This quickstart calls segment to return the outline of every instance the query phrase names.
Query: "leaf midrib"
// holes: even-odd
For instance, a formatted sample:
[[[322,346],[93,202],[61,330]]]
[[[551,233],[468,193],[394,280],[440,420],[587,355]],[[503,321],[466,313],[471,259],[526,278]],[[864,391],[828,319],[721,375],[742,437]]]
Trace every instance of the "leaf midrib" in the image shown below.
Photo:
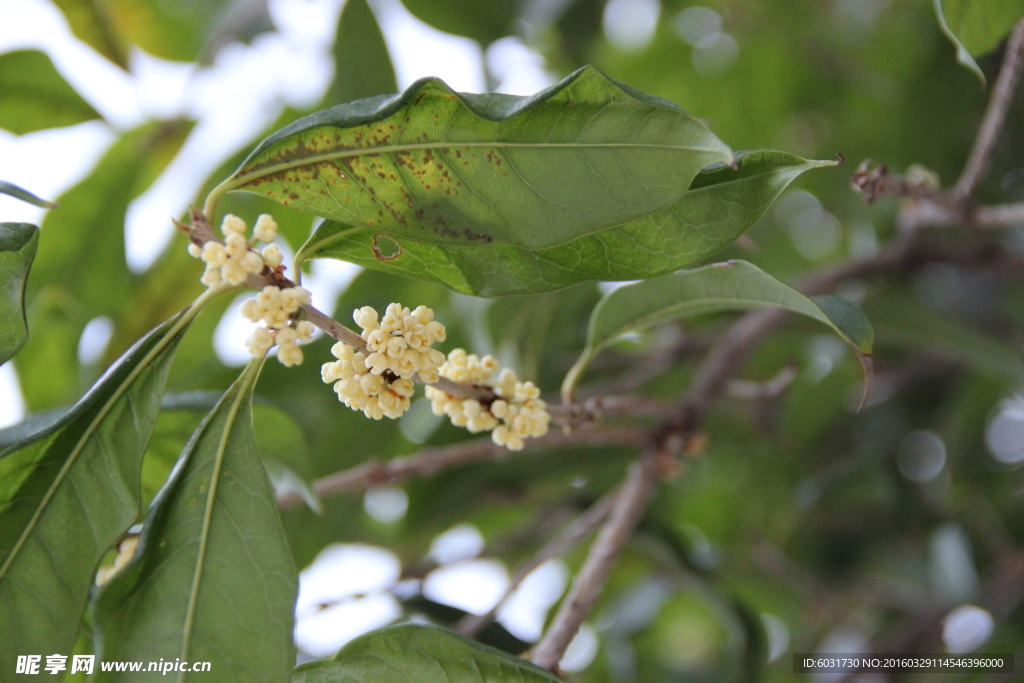
[[[46,493],[0,570],[0,580],[4,579],[24,545],[32,534],[63,481],[99,425],[119,399],[138,377],[196,315],[210,297],[213,290],[207,290],[171,328],[143,358],[124,381],[117,388],[112,396],[102,407],[94,420],[92,420]]]
[[[330,244],[343,238],[357,231],[371,229],[366,226],[351,226],[346,230],[342,230],[327,237],[316,243],[308,242],[301,247],[296,257],[296,268],[310,258],[309,254],[319,251]],[[730,185],[790,170],[788,169],[772,168],[746,176],[685,191],[679,200],[687,195],[709,191]],[[648,213],[606,228],[600,232],[616,230],[620,230],[631,224],[645,219],[664,211],[672,210],[675,204],[653,210]],[[564,242],[555,245],[534,249],[513,245],[517,248],[524,249],[535,253],[541,251],[562,247],[576,241],[598,233],[588,233],[568,239]],[[439,244],[446,248],[458,248],[468,245],[453,245]],[[343,225],[349,225],[333,219],[328,219]],[[801,168],[807,164],[803,164],[793,168]],[[430,245],[438,243],[425,242]],[[407,237],[415,241],[422,241]],[[451,147],[459,145],[448,145]]]
[[[183,628],[182,661],[188,660],[197,602],[198,592],[205,566],[205,556],[209,541],[209,534],[215,501],[224,458],[227,450],[227,445],[241,406],[247,399],[261,362],[254,360],[246,368],[239,383],[237,395],[233,400],[226,419],[224,431],[219,441],[204,511],[203,523],[199,540],[199,549]],[[178,682],[183,683],[187,672],[179,672]],[[200,441],[196,439],[197,449]]]
[[[430,142],[351,149],[308,156],[301,159],[264,166],[243,175],[234,175],[213,189],[207,199],[203,210],[207,217],[213,217],[217,202],[223,194],[244,186],[253,180],[277,174],[292,169],[338,159],[344,159],[375,154],[393,154],[401,152],[434,149],[475,148],[518,149],[522,148],[539,149],[591,149],[616,148],[682,150],[724,154],[722,149],[711,148],[689,145],[655,144],[651,143],[528,143],[492,141],[482,142]]]

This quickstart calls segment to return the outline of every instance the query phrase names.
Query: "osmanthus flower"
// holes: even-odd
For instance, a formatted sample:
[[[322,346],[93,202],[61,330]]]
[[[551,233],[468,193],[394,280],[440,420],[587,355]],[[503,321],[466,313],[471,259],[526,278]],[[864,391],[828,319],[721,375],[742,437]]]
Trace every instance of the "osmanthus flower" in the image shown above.
[[[118,552],[112,564],[100,567],[96,574],[95,581],[97,586],[101,586],[111,579],[117,573],[131,560],[137,547],[139,539],[139,535],[129,535],[121,541],[118,547]]]
[[[267,266],[274,268],[280,267],[283,257],[277,245],[266,246],[261,253],[252,249],[255,241],[271,242],[276,238],[277,224],[269,214],[263,214],[258,217],[255,227],[253,240],[247,240],[245,236],[247,229],[245,221],[236,216],[229,214],[223,218],[221,229],[225,239],[223,243],[215,240],[208,241],[201,247],[193,243],[188,244],[188,251],[194,257],[199,258],[206,263],[206,269],[200,280],[209,287],[215,287],[225,282],[236,287],[243,284],[250,273],[259,273]]]
[[[340,401],[354,410],[362,410],[367,417],[375,419],[401,417],[409,408],[414,389],[413,378],[417,376],[424,382],[437,381],[439,368],[445,356],[430,346],[435,342],[445,340],[446,334],[444,325],[434,320],[434,312],[423,305],[413,310],[393,302],[388,307],[382,320],[376,310],[369,306],[354,310],[353,319],[363,330],[361,336],[366,341],[369,353],[363,353],[341,342],[334,345],[331,352],[337,360],[322,365],[322,378],[325,383],[332,383]]]
[[[447,338],[444,325],[434,320],[434,311],[425,306],[419,306],[414,311],[393,302],[387,308],[384,317],[378,323],[378,312],[369,306],[358,309],[353,314],[355,321],[363,329],[361,336],[367,343],[370,352],[365,361],[371,372],[378,375],[389,372],[402,379],[411,379],[418,374],[421,380],[428,383],[438,381],[437,370],[444,361],[444,355],[430,346],[436,342],[442,342]]]
[[[440,375],[460,383],[491,388],[497,397],[487,406],[474,399],[460,399],[432,386],[427,387],[426,394],[432,403],[432,410],[437,415],[447,415],[453,425],[465,427],[471,432],[491,431],[491,438],[498,445],[520,451],[524,446],[524,438],[542,436],[549,430],[550,416],[536,386],[531,382],[520,382],[513,370],[500,368],[500,362],[488,355],[481,358],[462,349],[454,349],[440,369]]]
[[[267,285],[256,297],[243,303],[241,310],[242,315],[254,323],[262,321],[266,326],[256,327],[247,340],[246,345],[251,355],[258,358],[263,358],[273,346],[278,345],[278,360],[287,367],[303,363],[303,353],[297,344],[311,341],[315,328],[309,321],[295,320],[293,316],[304,306],[311,302],[310,292],[300,287],[281,289],[277,286]]]

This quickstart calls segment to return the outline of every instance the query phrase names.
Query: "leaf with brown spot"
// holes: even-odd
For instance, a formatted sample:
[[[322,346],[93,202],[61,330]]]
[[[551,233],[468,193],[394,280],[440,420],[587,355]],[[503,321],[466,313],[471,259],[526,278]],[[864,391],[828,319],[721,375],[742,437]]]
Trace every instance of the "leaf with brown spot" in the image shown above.
[[[389,232],[389,236],[401,249],[401,257],[382,262],[375,256],[372,230],[326,220],[301,249],[296,259],[333,258],[353,262],[365,267],[441,283],[462,293],[488,297],[542,292],[559,289],[586,280],[636,280],[670,272],[702,260],[731,243],[753,225],[791,181],[807,170],[835,164],[828,161],[809,161],[780,152],[762,151],[739,156],[736,169],[725,166],[699,174],[683,197],[667,209],[547,248],[529,249],[471,233],[462,235],[463,244],[432,244]]]
[[[532,97],[454,93],[439,79],[420,80],[401,95],[365,99],[319,112],[289,125],[260,144],[236,172],[209,195],[205,210],[212,219],[220,195],[235,190],[254,192],[322,217],[432,244],[457,246],[491,241],[528,249],[551,248],[660,211],[681,199],[700,170],[712,164],[732,162],[732,151],[698,120],[674,104],[630,89],[587,67]],[[462,165],[451,162],[460,150]]]

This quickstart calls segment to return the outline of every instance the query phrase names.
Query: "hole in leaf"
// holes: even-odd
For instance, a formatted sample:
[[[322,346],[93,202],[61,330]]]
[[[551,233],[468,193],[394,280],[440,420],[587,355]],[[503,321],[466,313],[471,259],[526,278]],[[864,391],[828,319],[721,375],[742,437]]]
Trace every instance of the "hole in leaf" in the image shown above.
[[[384,233],[376,233],[373,237],[373,246],[371,247],[378,261],[388,261],[396,259],[402,254],[402,248],[400,244],[390,236]],[[378,239],[383,237],[383,241]]]

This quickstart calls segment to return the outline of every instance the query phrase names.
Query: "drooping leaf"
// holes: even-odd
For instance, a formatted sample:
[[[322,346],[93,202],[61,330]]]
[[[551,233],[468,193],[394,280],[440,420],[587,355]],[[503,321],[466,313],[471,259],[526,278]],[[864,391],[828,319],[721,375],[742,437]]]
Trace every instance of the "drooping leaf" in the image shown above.
[[[127,70],[128,65],[124,48],[112,31],[110,19],[108,15],[109,4],[90,0],[53,0],[55,5],[62,11],[74,35],[95,49],[112,62]]]
[[[275,498],[256,450],[250,400],[262,362],[251,362],[192,436],[168,482],[153,503],[144,522],[139,545],[131,562],[100,589],[92,605],[99,659],[106,661],[149,659],[208,661],[218,682],[285,681],[294,663],[293,610],[298,580],[278,513]],[[97,681],[150,680],[143,675],[110,673],[101,675]],[[208,679],[209,673],[178,673],[177,682]],[[162,680],[158,673],[151,680]]]
[[[366,0],[347,0],[339,19],[333,51],[335,67],[334,79],[321,104],[321,108],[374,96],[397,92],[397,83],[386,44],[376,19]]]
[[[864,315],[855,307],[841,299],[830,297],[809,298],[746,261],[732,261],[666,275],[619,287],[602,298],[591,315],[585,350],[565,378],[562,387],[563,398],[568,401],[572,399],[575,387],[590,361],[601,349],[626,333],[645,329],[667,321],[700,314],[725,310],[739,310],[767,306],[778,306],[820,321],[831,328],[850,345],[864,366],[866,377],[870,377],[870,357],[873,339],[872,328]]]
[[[25,223],[0,223],[0,280],[3,284],[0,294],[0,364],[6,363],[27,341],[28,331],[24,307],[25,284],[33,261],[38,243],[39,230],[36,226]]]
[[[519,0],[405,0],[404,5],[421,20],[442,31],[475,39],[484,46],[512,32],[520,4]]]
[[[949,38],[956,48],[958,61],[977,75],[984,84],[985,79],[974,58],[983,56],[995,49],[1017,22],[1024,18],[1024,0],[933,0],[937,20],[943,33]]]
[[[828,161],[809,161],[780,152],[762,151],[737,156],[737,169],[725,166],[698,174],[687,193],[667,209],[550,247],[533,249],[502,242],[469,245],[437,244],[396,236],[382,236],[369,229],[356,228],[334,221],[325,221],[300,251],[299,258],[337,258],[372,268],[442,283],[459,292],[487,297],[545,292],[586,280],[623,280],[640,279],[682,268],[721,250],[751,227],[793,179],[809,169],[835,164]]]
[[[302,665],[295,670],[292,683],[436,683],[559,683],[559,679],[550,672],[535,666],[527,661],[470,640],[453,632],[435,626],[407,623],[370,632],[350,642],[331,659]]]
[[[401,95],[363,100],[313,114],[264,139],[239,169],[207,197],[205,213],[213,216],[219,196],[231,190],[253,191],[304,211],[391,235],[447,245],[513,245],[531,250],[552,247],[649,214],[674,203],[686,192],[696,174],[711,163],[732,161],[732,152],[695,118],[673,104],[620,85],[592,68],[584,68],[533,97],[457,94],[437,79],[421,79]]]
[[[18,186],[8,182],[0,181],[0,194],[5,194],[41,208],[51,209],[57,206],[56,203],[43,199],[32,193]]]
[[[48,428],[0,451],[0,629],[9,647],[0,649],[0,671],[14,671],[15,655],[34,652],[68,652],[74,639],[96,566],[103,554],[136,519],[139,503],[139,467],[156,417],[166,378],[178,341],[202,304],[198,304],[149,333],[122,357],[78,404]]]
[[[986,84],[986,79],[981,69],[969,51],[963,44],[958,36],[950,27],[945,15],[943,4],[943,0],[934,0],[934,6],[936,19],[942,32],[952,43],[956,51],[956,58],[958,63],[962,65],[977,76],[983,86]]]
[[[99,118],[99,114],[59,74],[46,54],[33,50],[22,50],[0,55],[0,127],[18,135],[43,129],[67,126]]]

